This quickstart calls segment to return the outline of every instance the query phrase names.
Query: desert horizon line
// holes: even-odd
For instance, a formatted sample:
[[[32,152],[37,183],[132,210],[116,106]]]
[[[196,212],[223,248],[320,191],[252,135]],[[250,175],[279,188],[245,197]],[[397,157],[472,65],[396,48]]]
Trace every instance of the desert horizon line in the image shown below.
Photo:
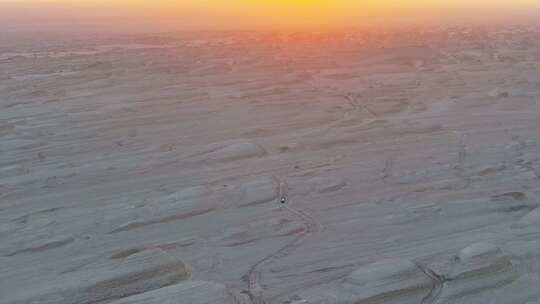
[[[467,26],[488,25],[540,25],[537,17],[540,13],[540,4],[527,0],[521,0],[511,4],[505,4],[500,1],[493,1],[492,5],[483,4],[484,0],[470,4],[460,0],[453,4],[445,0],[422,5],[420,0],[405,0],[390,4],[386,0],[377,5],[372,1],[364,1],[365,6],[346,0],[338,0],[335,5],[326,0],[306,1],[295,1],[288,5],[283,1],[276,1],[276,5],[268,1],[230,0],[235,3],[244,5],[227,5],[221,0],[210,0],[202,1],[198,4],[193,1],[171,1],[159,0],[153,5],[137,1],[129,5],[123,0],[112,1],[108,4],[100,0],[86,0],[75,2],[42,0],[6,1],[0,0],[0,26],[10,29],[39,27],[41,29],[68,27],[75,29],[85,27],[101,27],[105,30],[143,30],[147,28],[153,31],[162,29],[215,31],[270,30],[335,30],[360,27],[390,28],[408,26],[443,26],[462,25]]]

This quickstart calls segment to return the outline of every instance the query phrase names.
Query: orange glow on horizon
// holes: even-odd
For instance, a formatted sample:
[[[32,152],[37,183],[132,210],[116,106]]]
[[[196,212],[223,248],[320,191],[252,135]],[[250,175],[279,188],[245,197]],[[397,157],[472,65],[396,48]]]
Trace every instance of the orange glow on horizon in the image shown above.
[[[8,18],[12,23],[29,15],[28,20],[46,20],[50,22],[72,21],[77,20],[83,21],[138,22],[173,22],[184,28],[207,28],[211,29],[265,27],[271,28],[320,27],[331,27],[354,26],[375,23],[389,25],[401,22],[418,23],[444,21],[448,20],[461,21],[489,20],[497,16],[519,18],[520,14],[532,14],[540,12],[540,1],[536,0],[363,0],[155,0],[151,1],[141,0],[0,0],[0,18]]]

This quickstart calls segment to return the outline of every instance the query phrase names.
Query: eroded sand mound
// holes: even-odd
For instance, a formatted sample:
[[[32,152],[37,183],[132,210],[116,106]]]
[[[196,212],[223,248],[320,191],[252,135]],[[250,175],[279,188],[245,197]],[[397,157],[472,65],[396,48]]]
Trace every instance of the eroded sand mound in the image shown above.
[[[229,294],[225,286],[221,284],[199,281],[189,281],[156,290],[125,298],[117,301],[111,302],[111,304],[176,304],[180,303],[201,304],[231,304],[235,303],[233,299]]]
[[[389,260],[382,260],[362,267],[350,274],[329,297],[332,303],[341,304],[397,303],[421,303],[424,298],[427,297],[436,284],[419,266],[409,260],[397,259],[391,259]]]
[[[203,159],[205,162],[209,162],[232,161],[247,158],[257,157],[265,155],[266,152],[263,148],[256,144],[248,142],[242,142],[238,143],[234,143],[223,146],[211,151],[204,154]]]
[[[476,294],[491,290],[497,289],[509,284],[517,278],[517,273],[515,268],[507,255],[503,253],[501,249],[494,245],[489,243],[475,243],[463,249],[455,256],[454,263],[451,270],[446,279],[440,299],[440,303],[466,303],[467,299],[464,299],[467,295]]]
[[[101,303],[160,288],[180,282],[190,277],[190,270],[185,264],[159,249],[149,249],[129,256],[123,259],[118,263],[108,263],[101,265],[97,265],[96,270],[89,275],[79,276],[75,273],[48,283],[50,287],[45,284],[45,289],[34,295],[34,291],[26,291],[5,303],[41,303],[46,304],[59,303],[87,304],[94,303]]]

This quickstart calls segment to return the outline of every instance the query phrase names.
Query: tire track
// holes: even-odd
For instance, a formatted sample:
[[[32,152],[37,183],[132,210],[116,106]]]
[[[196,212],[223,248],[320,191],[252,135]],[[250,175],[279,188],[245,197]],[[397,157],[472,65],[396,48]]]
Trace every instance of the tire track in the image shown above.
[[[350,106],[350,109],[345,109],[339,118],[326,124],[319,127],[313,128],[305,132],[301,132],[295,135],[298,138],[302,138],[319,134],[323,134],[335,128],[341,124],[345,122],[353,119],[359,117],[359,114],[363,111],[369,114],[373,119],[377,119],[378,115],[372,111],[364,104],[359,102],[361,96],[357,93],[338,93],[337,97],[345,99],[346,104]]]
[[[430,291],[422,300],[421,304],[430,304],[437,303],[438,299],[439,299],[442,292],[445,280],[444,277],[437,274],[433,270],[426,266],[418,262],[414,262],[418,268],[432,280],[433,286]]]
[[[391,156],[386,159],[384,167],[382,173],[382,178],[383,183],[387,183],[392,174],[393,164],[393,159]]]
[[[454,190],[460,191],[466,189],[470,187],[472,183],[471,177],[466,174],[467,149],[467,146],[465,140],[466,134],[462,134],[462,135],[459,141],[458,159],[456,164],[453,169],[456,171],[456,177],[462,180],[465,183],[459,187],[454,187],[453,191]]]
[[[261,284],[261,271],[257,269],[262,265],[268,263],[272,260],[285,257],[290,254],[300,246],[310,234],[319,232],[324,229],[323,225],[309,214],[303,211],[294,208],[289,205],[287,193],[288,193],[288,184],[275,176],[273,178],[279,186],[279,199],[278,203],[283,208],[297,217],[304,222],[305,229],[296,236],[293,240],[272,253],[266,256],[253,265],[244,276],[244,278],[247,282],[248,288],[247,293],[252,304],[266,304],[263,295],[264,289]]]
[[[367,105],[359,102],[360,97],[361,98],[360,94],[350,93],[346,93],[348,94],[345,94],[344,98],[349,101],[349,102],[353,107],[353,111],[355,112],[359,112],[359,110],[362,110],[367,113],[375,119],[377,119],[378,115],[370,109],[369,109]]]
[[[517,135],[513,135],[507,131],[512,137],[512,141],[514,142],[514,148],[516,156],[512,159],[511,164],[523,170],[533,173],[536,179],[540,179],[540,174],[532,162],[525,160],[525,152],[523,152],[528,146],[526,142]]]

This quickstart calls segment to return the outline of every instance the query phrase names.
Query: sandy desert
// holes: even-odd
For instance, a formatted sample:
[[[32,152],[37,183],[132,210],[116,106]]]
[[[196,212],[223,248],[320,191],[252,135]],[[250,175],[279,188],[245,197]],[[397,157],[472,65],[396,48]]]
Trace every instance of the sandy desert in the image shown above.
[[[351,304],[396,303],[405,304],[540,303],[540,132],[540,29],[523,27],[471,28],[452,27],[373,33],[368,30],[336,33],[241,32],[69,37],[57,36],[43,40],[2,36],[0,40],[0,304],[91,304],[95,303],[204,304]]]

